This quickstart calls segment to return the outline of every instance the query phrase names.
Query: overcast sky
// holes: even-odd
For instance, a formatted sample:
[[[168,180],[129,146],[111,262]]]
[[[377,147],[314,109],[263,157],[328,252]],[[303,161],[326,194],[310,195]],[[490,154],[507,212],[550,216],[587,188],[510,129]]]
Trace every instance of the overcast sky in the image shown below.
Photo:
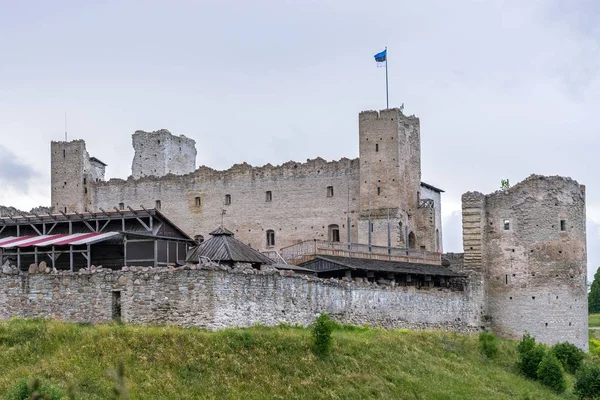
[[[20,2],[0,0],[0,204],[24,209],[50,204],[49,141],[64,139],[64,114],[67,110],[69,139],[85,138],[89,153],[108,163],[108,177],[128,177],[132,158],[131,134],[137,129],[150,130],[164,129],[196,139],[199,164],[223,170],[242,161],[257,165],[320,157],[330,160],[358,156],[358,111],[385,108],[385,71],[376,67],[372,55],[388,47],[391,107],[405,103],[405,112],[421,118],[423,181],[447,190],[443,197],[445,251],[461,251],[460,195],[467,191],[493,192],[505,177],[515,184],[532,173],[569,176],[587,186],[589,279],[600,265],[600,204],[598,112],[600,108],[600,2],[595,0],[461,1],[340,1],[189,1]]]

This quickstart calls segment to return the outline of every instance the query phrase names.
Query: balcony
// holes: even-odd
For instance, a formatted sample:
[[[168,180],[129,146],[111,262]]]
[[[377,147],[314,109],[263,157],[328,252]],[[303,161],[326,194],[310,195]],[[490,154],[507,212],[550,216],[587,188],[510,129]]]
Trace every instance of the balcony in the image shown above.
[[[283,248],[278,252],[266,252],[265,254],[280,264],[283,260],[286,264],[297,265],[313,259],[318,255],[324,255],[384,260],[406,262],[435,265],[441,265],[441,254],[414,249],[398,248],[382,246],[370,246],[366,244],[333,242],[318,240],[309,240]]]

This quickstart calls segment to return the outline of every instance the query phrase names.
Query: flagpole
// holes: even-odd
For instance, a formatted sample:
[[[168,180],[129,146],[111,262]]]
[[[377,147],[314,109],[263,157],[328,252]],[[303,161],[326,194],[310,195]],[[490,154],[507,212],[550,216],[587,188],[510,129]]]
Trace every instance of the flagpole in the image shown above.
[[[386,55],[386,109],[389,109],[389,102],[388,85],[388,60],[387,47],[385,47]]]

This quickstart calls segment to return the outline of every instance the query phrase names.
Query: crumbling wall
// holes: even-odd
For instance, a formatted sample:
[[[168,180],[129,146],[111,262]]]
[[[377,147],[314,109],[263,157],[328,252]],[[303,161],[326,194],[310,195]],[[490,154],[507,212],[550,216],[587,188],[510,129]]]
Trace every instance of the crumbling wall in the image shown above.
[[[155,324],[168,324],[216,329],[257,324],[272,325],[283,323],[307,325],[312,323],[317,312],[326,312],[340,322],[361,325],[367,324],[388,328],[443,329],[465,332],[475,331],[479,325],[469,290],[453,291],[448,289],[380,286],[376,284],[327,280],[305,276],[281,276],[287,273],[266,272],[243,269],[233,272],[200,270],[158,271],[144,268],[137,271],[110,271],[91,273],[72,273],[29,275],[0,275],[0,319],[7,319],[14,316],[31,318],[48,317],[69,321],[99,323],[113,320],[116,301],[120,309],[122,321],[130,323]]]
[[[51,207],[57,212],[61,211],[66,212],[70,212],[74,211],[83,212],[91,207],[91,188],[93,184],[92,180],[90,158],[83,140],[74,140],[69,142],[61,141],[51,141]]]
[[[468,193],[463,196],[463,222],[465,265],[474,270],[480,270],[485,274],[487,316],[494,331],[504,337],[518,338],[526,331],[533,335],[541,342],[551,344],[563,341],[568,341],[584,349],[588,347],[585,211],[585,188],[569,178],[533,175],[506,191],[501,191],[485,196],[479,193]]]
[[[196,157],[197,153],[194,140],[183,135],[175,136],[165,129],[152,132],[136,131],[132,136],[132,142],[135,153],[132,163],[132,177],[139,178],[146,176],[153,176],[160,177],[170,174],[181,175],[193,172],[196,168]]]

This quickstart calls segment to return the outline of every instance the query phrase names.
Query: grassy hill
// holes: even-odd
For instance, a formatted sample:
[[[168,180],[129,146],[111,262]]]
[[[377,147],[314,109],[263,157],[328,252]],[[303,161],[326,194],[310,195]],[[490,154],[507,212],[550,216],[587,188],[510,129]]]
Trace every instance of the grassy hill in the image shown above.
[[[308,329],[292,327],[233,329],[213,333],[194,329],[116,325],[88,326],[55,322],[13,320],[0,322],[0,393],[7,395],[18,390],[19,380],[38,378],[42,383],[66,394],[69,386],[77,399],[110,399],[115,385],[114,369],[123,361],[126,386],[131,399],[190,399],[195,398],[242,399],[351,399],[374,398],[421,399],[571,399],[571,394],[558,396],[537,383],[521,377],[515,370],[516,352],[514,342],[501,341],[499,357],[492,361],[483,358],[478,351],[477,337],[436,332],[390,331],[361,328],[335,329],[332,355],[322,360],[315,357],[311,351],[311,333]]]

